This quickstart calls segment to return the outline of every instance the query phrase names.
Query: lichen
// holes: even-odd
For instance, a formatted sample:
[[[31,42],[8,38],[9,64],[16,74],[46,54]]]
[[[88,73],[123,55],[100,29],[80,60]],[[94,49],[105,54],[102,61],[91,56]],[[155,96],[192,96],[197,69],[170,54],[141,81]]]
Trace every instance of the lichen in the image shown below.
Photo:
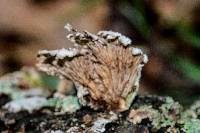
[[[199,128],[200,122],[200,109],[200,102],[198,101],[194,102],[189,109],[184,110],[182,106],[177,102],[175,101],[170,97],[160,97],[160,102],[156,101],[159,103],[155,105],[153,101],[145,103],[141,103],[136,105],[133,104],[133,106],[129,113],[128,120],[130,122],[138,126],[145,125],[143,124],[148,125],[150,131],[152,132],[156,132],[179,133],[199,133],[200,131],[200,126]],[[144,98],[148,101],[147,97]],[[150,98],[153,99],[153,97]]]
[[[200,100],[196,101],[192,104],[192,105],[189,110],[194,111],[195,115],[194,119],[195,118],[200,118]]]
[[[200,131],[200,126],[199,128],[200,122],[200,101],[198,101],[200,100],[196,101],[191,105],[189,109],[186,109],[181,115],[181,119],[179,121],[180,124],[183,125],[183,130],[187,133],[199,133]]]
[[[32,87],[32,88],[35,87],[43,87],[43,85],[40,74],[33,68],[29,67],[23,67],[21,71],[17,71],[12,73],[7,74],[1,77],[0,79],[2,82],[5,81],[9,81],[13,83],[13,86],[20,87],[23,89],[26,89]]]
[[[129,114],[128,120],[134,124],[139,124],[143,121],[141,120],[149,119],[147,120],[151,121],[152,127],[151,129],[153,133],[163,128],[166,128],[166,130],[176,130],[178,131],[179,129],[174,128],[177,123],[179,123],[180,117],[181,119],[182,106],[176,102],[171,98],[166,96],[165,101],[161,106],[156,109],[154,108],[150,105],[141,105],[136,109],[132,109]]]
[[[18,99],[26,97],[36,96],[40,96],[45,97],[49,96],[50,92],[46,89],[44,89],[44,85],[42,81],[41,75],[35,69],[31,68],[24,68],[20,71],[19,71],[11,73],[5,75],[0,78],[0,94],[5,94],[11,97],[11,99]]]
[[[154,109],[150,106],[142,106],[138,109],[132,109],[129,114],[128,119],[128,120],[134,124],[138,124],[142,122],[142,120],[146,119],[150,119],[149,120],[154,122],[152,123],[157,123],[158,122],[155,122],[155,118],[156,120],[157,116],[161,117],[160,116],[159,112]],[[155,125],[157,124],[153,124]]]
[[[184,124],[184,129],[186,133],[200,133],[200,120],[198,119],[193,119],[186,121]]]
[[[105,132],[106,129],[105,128],[106,124],[116,121],[118,118],[118,117],[115,113],[111,112],[108,113],[110,114],[102,114],[97,118],[96,119],[93,123],[92,127],[91,128],[90,127],[88,131],[90,132],[97,133],[101,133]]]
[[[66,49],[47,51],[49,50],[43,50],[39,51],[38,56],[38,63],[37,65],[39,69],[51,75],[56,75],[60,77],[72,80],[76,87],[77,91],[77,95],[80,103],[84,106],[89,106],[94,109],[99,109],[114,110],[119,112],[127,110],[130,106],[133,100],[137,94],[139,86],[139,81],[141,74],[142,67],[147,63],[148,59],[146,55],[140,50],[135,48],[131,45],[131,40],[127,37],[119,33],[111,31],[101,31],[96,35],[90,33],[86,31],[82,32],[79,32],[70,25],[68,24],[64,27],[71,32],[67,37],[70,41],[74,43],[74,47]]]
[[[3,106],[3,108],[8,110],[10,112],[16,113],[22,111],[28,111],[30,113],[43,107],[47,100],[45,99],[47,98],[41,97],[32,97],[28,98],[23,98],[18,100],[14,100],[9,102]]]
[[[79,108],[80,110],[80,107],[77,97],[71,96],[67,96],[62,99],[56,98],[52,98],[48,99],[46,103],[43,105],[49,107],[53,107],[57,113],[57,114],[72,113],[76,112]]]

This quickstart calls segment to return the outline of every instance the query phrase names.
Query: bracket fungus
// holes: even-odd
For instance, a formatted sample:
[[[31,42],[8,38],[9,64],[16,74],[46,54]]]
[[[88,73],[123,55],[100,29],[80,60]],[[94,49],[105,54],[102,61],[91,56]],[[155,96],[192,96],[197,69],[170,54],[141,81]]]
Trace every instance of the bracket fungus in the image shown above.
[[[77,91],[77,96],[81,105],[85,106],[89,106],[94,109],[100,109],[113,110],[119,112],[127,110],[131,104],[135,97],[138,91],[139,85],[139,81],[141,73],[142,68],[148,60],[147,56],[139,49],[131,45],[131,40],[127,37],[117,32],[109,31],[101,31],[96,34],[92,34],[86,31],[79,32],[70,25],[68,24],[64,27],[71,33],[66,36],[74,44],[74,48],[65,48],[57,50],[43,50],[39,51],[37,56],[38,60],[38,64],[37,65],[40,70],[45,72],[51,75],[54,75],[71,80],[75,84]]]

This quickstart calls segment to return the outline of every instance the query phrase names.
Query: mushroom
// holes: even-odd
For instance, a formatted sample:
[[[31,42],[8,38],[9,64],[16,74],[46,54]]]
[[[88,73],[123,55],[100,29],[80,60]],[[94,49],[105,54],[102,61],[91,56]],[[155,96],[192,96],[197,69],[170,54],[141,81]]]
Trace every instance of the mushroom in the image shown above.
[[[100,109],[113,110],[119,112],[125,111],[129,108],[131,104],[138,92],[139,85],[139,81],[141,74],[141,70],[144,65],[148,60],[146,55],[140,49],[136,48],[131,45],[131,40],[127,37],[118,32],[108,31],[101,31],[96,34],[92,34],[86,31],[79,32],[70,25],[68,24],[64,27],[71,33],[66,36],[70,41],[74,43],[74,48],[65,48],[57,50],[43,50],[39,51],[37,57],[38,61],[37,65],[40,70],[45,72],[51,75],[55,75],[61,78],[69,79],[75,84],[77,91],[77,96],[81,105],[85,106],[89,106],[94,109]]]

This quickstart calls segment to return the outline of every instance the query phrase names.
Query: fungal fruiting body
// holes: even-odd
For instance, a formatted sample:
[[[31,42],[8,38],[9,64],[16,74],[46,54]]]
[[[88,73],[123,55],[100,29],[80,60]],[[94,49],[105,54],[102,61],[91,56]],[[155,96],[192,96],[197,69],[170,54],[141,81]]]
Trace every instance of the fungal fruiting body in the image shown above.
[[[95,109],[99,109],[114,110],[119,112],[127,110],[135,97],[138,91],[139,85],[139,81],[141,73],[142,68],[147,61],[147,57],[140,49],[136,48],[131,45],[131,40],[127,37],[117,32],[107,31],[101,31],[96,34],[92,34],[86,31],[80,32],[74,29],[68,24],[64,27],[71,33],[66,36],[70,41],[74,43],[74,47],[65,49],[55,50],[47,51],[49,50],[43,50],[39,51],[38,56],[38,63],[37,65],[39,69],[51,75],[54,75],[71,80],[75,84],[77,91],[77,96],[81,105],[85,106],[89,106]]]

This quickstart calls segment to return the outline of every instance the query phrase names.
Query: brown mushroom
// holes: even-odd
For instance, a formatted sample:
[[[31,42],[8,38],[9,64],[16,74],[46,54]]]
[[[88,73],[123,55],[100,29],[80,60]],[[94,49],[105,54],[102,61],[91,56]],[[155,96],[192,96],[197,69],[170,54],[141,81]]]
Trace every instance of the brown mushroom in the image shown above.
[[[66,37],[75,44],[73,48],[47,51],[49,50],[43,50],[39,51],[38,56],[38,63],[37,65],[39,69],[52,75],[56,75],[64,78],[72,80],[76,87],[77,91],[77,95],[81,104],[84,106],[89,106],[94,109],[98,109],[102,108],[108,110],[113,110],[121,112],[127,110],[135,97],[138,91],[139,85],[139,81],[141,73],[142,68],[147,61],[147,57],[139,48],[134,48],[131,44],[131,40],[123,35],[119,33],[110,31],[101,31],[96,35],[90,33],[86,31],[82,32],[77,32],[77,30],[73,29],[71,25],[68,24],[64,27],[72,33]]]

